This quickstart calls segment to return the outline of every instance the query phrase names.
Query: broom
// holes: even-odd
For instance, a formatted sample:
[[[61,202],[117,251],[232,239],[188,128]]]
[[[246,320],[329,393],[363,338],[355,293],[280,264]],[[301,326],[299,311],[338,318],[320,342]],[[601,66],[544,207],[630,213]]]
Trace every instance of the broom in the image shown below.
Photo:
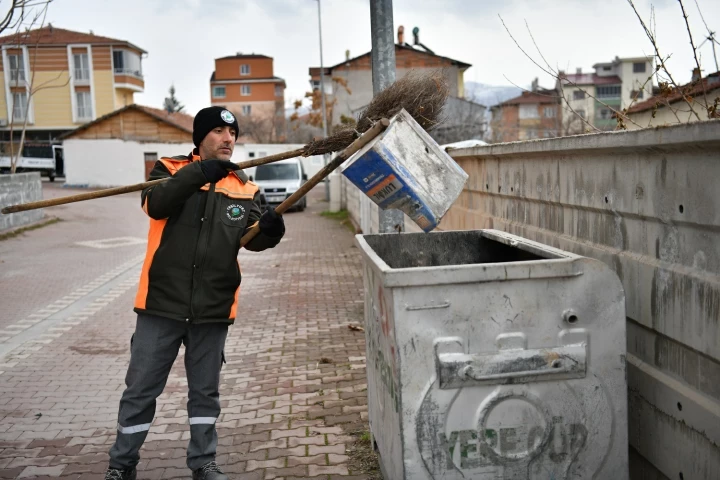
[[[296,150],[238,163],[239,170],[295,157],[319,155],[343,150],[347,148],[366,131],[383,118],[390,118],[404,108],[425,130],[430,130],[440,122],[440,114],[449,93],[447,82],[440,70],[429,73],[423,73],[412,71],[375,96],[361,115],[356,125],[341,128],[326,138],[315,140]],[[2,209],[2,214],[7,214],[48,207],[139,191],[166,181],[173,177],[169,177],[127,186],[106,189],[63,197],[9,206]]]

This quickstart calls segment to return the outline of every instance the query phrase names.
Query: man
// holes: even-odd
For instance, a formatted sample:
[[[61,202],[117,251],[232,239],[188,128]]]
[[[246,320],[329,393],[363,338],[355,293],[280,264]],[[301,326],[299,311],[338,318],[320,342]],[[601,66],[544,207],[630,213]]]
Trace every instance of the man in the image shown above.
[[[110,462],[105,479],[110,480],[135,480],[139,452],[153,421],[157,397],[162,393],[181,344],[185,344],[185,362],[189,391],[187,406],[191,437],[187,451],[187,462],[194,480],[228,480],[215,462],[217,439],[215,424],[220,412],[219,387],[221,365],[224,361],[223,350],[229,325],[234,322],[237,312],[237,298],[241,277],[237,256],[241,238],[254,224],[259,223],[260,233],[244,247],[250,251],[259,251],[277,246],[285,232],[283,218],[270,209],[261,215],[258,187],[230,160],[238,134],[238,123],[233,114],[224,108],[215,106],[201,110],[194,119],[193,140],[196,147],[190,155],[159,160],[150,174],[150,180],[171,177],[167,181],[144,190],[141,195],[142,209],[151,217],[146,258],[143,266],[134,309],[138,314],[135,332],[131,340],[131,357],[126,379],[126,388],[120,402],[117,438],[110,452]]]

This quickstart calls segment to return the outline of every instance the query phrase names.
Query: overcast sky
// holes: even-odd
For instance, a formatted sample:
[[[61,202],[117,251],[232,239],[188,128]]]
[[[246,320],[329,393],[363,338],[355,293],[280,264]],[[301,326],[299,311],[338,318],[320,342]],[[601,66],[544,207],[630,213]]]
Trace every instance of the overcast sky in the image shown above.
[[[309,87],[308,66],[319,66],[320,56],[318,33],[317,0],[54,0],[47,17],[54,26],[127,40],[149,52],[143,62],[145,93],[136,96],[136,103],[160,107],[171,83],[175,84],[178,97],[191,115],[210,103],[209,79],[214,67],[214,58],[237,53],[258,53],[274,57],[275,75],[287,80],[286,105],[302,95]],[[412,41],[412,28],[420,27],[420,40],[435,52],[474,65],[465,73],[465,80],[494,85],[529,85],[533,77],[539,77],[541,86],[552,87],[552,79],[537,68],[520,52],[502,26],[499,14],[522,45],[539,59],[526,30],[526,20],[546,59],[554,66],[571,71],[578,67],[589,70],[593,64],[612,60],[615,56],[632,57],[653,53],[652,47],[626,0],[393,0],[394,29],[403,24],[407,43]],[[321,0],[324,65],[331,66],[344,60],[346,49],[355,57],[371,49],[369,0]],[[688,82],[694,62],[679,4],[676,0],[634,0],[641,15],[649,21],[651,4],[655,6],[657,35],[661,53],[672,57],[668,64],[677,82]],[[684,0],[696,46],[708,35],[694,0]],[[696,0],[710,29],[720,30],[720,0]],[[701,50],[705,75],[716,69],[709,41]]]

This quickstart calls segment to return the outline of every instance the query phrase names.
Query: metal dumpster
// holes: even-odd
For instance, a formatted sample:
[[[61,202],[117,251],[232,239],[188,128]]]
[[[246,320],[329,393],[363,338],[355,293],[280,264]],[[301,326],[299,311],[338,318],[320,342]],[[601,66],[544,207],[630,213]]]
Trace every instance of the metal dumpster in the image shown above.
[[[627,397],[625,363],[625,299],[621,283],[613,271],[602,263],[495,230],[404,234],[357,235],[356,241],[364,256],[365,308],[369,420],[385,479],[607,479],[628,479]]]

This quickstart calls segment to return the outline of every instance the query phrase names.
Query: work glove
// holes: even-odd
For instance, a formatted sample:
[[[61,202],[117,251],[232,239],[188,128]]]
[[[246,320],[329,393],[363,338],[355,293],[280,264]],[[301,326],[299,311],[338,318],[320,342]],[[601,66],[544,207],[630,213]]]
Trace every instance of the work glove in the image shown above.
[[[204,160],[200,162],[201,169],[206,179],[209,183],[216,183],[227,176],[230,171],[239,169],[238,165],[230,161],[213,159],[209,160]]]
[[[260,232],[269,237],[277,238],[283,236],[285,232],[285,228],[284,221],[281,215],[277,214],[274,209],[270,208],[264,212],[260,218],[259,223]]]

